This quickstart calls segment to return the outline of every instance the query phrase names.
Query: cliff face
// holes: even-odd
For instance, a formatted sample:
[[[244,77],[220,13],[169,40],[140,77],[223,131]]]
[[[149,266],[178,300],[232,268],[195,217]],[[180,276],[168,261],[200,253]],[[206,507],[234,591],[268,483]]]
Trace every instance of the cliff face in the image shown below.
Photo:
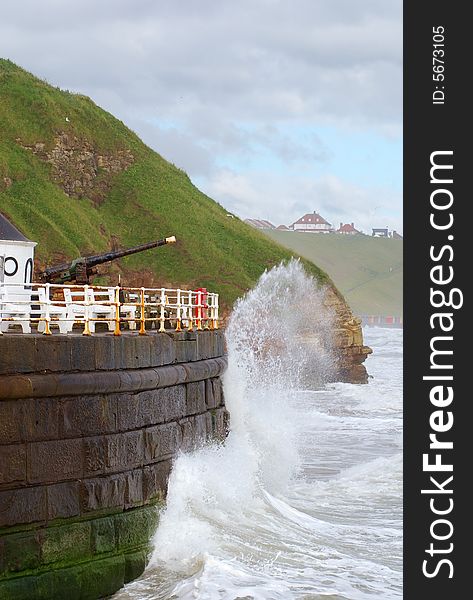
[[[361,323],[361,319],[355,317],[343,297],[333,288],[328,288],[326,295],[325,303],[327,307],[334,311],[335,315],[334,342],[337,360],[337,364],[335,369],[334,380],[350,383],[367,383],[368,379],[368,373],[363,363],[366,359],[368,355],[372,353],[372,349],[363,343],[363,336]]]
[[[110,272],[104,267],[102,282],[116,284],[119,273],[123,285],[207,288],[220,294],[221,306],[229,310],[237,298],[254,286],[264,270],[289,259],[293,254],[235,216],[231,219],[227,210],[200,191],[185,173],[148,147],[124,124],[83,96],[54,88],[8,61],[0,59],[0,211],[28,238],[38,242],[35,254],[40,268],[86,255],[104,252],[117,247],[129,247],[172,235],[178,240],[174,246],[161,248],[158,252],[144,252],[117,261]],[[304,259],[305,268],[323,284],[329,277],[315,265]]]
[[[94,145],[87,140],[82,140],[65,132],[62,132],[54,138],[54,144],[52,148],[48,148],[45,143],[39,142],[29,145],[23,144],[20,138],[16,140],[21,147],[32,152],[37,157],[51,165],[51,173],[53,181],[62,189],[67,196],[77,198],[90,198],[95,204],[99,204],[105,200],[113,185],[113,175],[121,173],[134,163],[134,157],[129,149],[122,150],[106,153],[99,153]]]

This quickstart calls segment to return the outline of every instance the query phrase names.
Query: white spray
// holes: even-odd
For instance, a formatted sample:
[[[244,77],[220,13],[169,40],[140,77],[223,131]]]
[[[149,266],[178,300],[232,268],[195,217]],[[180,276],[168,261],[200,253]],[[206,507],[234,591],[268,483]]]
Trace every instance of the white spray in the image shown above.
[[[262,488],[273,494],[284,488],[298,467],[297,445],[291,417],[291,399],[310,371],[313,384],[320,384],[329,371],[332,363],[330,348],[331,317],[323,306],[324,290],[319,288],[313,278],[308,276],[299,262],[293,260],[286,265],[280,265],[263,274],[257,286],[236,304],[226,331],[229,366],[224,378],[224,395],[231,418],[231,430],[224,445],[205,447],[189,455],[181,455],[175,463],[169,484],[167,503],[155,539],[155,550],[151,564],[158,562],[178,571],[195,570],[201,563],[202,557],[212,554],[231,530],[231,521],[244,519],[247,511],[257,502],[262,502]]]

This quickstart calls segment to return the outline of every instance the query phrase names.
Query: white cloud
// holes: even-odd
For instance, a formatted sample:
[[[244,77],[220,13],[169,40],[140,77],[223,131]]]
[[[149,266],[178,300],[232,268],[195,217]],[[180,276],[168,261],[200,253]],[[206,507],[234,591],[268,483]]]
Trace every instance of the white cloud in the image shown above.
[[[350,183],[342,172],[303,176],[294,166],[315,163],[324,165],[332,150],[315,137],[305,140],[285,134],[290,127],[313,129],[319,125],[335,124],[338,128],[359,129],[397,138],[401,135],[402,85],[402,0],[238,0],[99,0],[3,0],[0,24],[0,55],[11,59],[57,86],[87,94],[138,132],[148,144],[191,175],[215,199],[244,216],[260,216],[283,222],[294,220],[300,212],[320,208],[339,220],[363,221],[362,214],[400,222],[400,195],[388,189],[376,190],[368,180],[364,187]],[[254,167],[268,157],[279,159],[278,172],[266,173]]]

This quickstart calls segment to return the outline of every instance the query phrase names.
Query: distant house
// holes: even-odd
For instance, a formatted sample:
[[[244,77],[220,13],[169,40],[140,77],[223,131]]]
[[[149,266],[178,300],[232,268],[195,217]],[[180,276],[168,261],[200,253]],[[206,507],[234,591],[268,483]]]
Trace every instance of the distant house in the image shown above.
[[[245,219],[245,223],[246,223],[258,229],[275,229],[275,226],[270,222],[266,220],[258,219]]]
[[[354,235],[362,233],[354,227],[354,223],[348,224],[344,224],[340,222],[340,226],[338,230],[336,230],[336,233],[348,235]]]
[[[372,231],[372,236],[375,237],[384,237],[388,238],[389,236],[389,232],[388,228],[373,228]]]
[[[277,230],[289,231],[291,229],[285,225],[282,224],[277,227]]]
[[[303,216],[293,223],[290,228],[295,231],[311,233],[328,233],[333,231],[332,225],[316,212],[315,211],[312,213],[308,213]]]
[[[398,239],[402,240],[403,238],[403,236],[399,234],[399,233],[394,230],[392,233],[392,238],[394,239]]]

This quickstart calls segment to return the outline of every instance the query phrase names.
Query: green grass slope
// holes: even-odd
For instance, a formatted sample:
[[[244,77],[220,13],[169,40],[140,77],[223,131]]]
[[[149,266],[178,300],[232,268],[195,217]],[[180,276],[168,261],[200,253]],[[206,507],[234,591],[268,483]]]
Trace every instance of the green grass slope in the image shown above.
[[[229,306],[246,290],[252,286],[264,270],[290,257],[292,253],[236,218],[231,218],[223,207],[199,191],[186,174],[149,148],[121,122],[94,104],[89,98],[52,87],[7,60],[0,59],[0,210],[29,238],[38,242],[36,256],[41,267],[81,255],[106,251],[113,247],[128,247],[175,234],[178,244],[127,257],[107,270],[109,280],[114,282],[121,271],[123,285],[158,285],[205,286],[220,293],[223,303]],[[77,141],[95,154],[116,157],[128,153],[134,158],[128,167],[111,173],[98,167],[94,186],[102,191],[99,200],[85,194],[67,195],[65,183],[57,176],[49,158],[64,134]],[[80,148],[72,149],[63,169],[65,180],[72,181],[82,174],[74,172],[80,162]],[[325,273],[309,261],[304,261],[307,269],[321,281],[329,281]]]
[[[314,262],[327,272],[356,314],[392,315],[402,316],[403,250],[403,240],[375,238],[369,236],[323,235],[267,230],[268,237]]]

